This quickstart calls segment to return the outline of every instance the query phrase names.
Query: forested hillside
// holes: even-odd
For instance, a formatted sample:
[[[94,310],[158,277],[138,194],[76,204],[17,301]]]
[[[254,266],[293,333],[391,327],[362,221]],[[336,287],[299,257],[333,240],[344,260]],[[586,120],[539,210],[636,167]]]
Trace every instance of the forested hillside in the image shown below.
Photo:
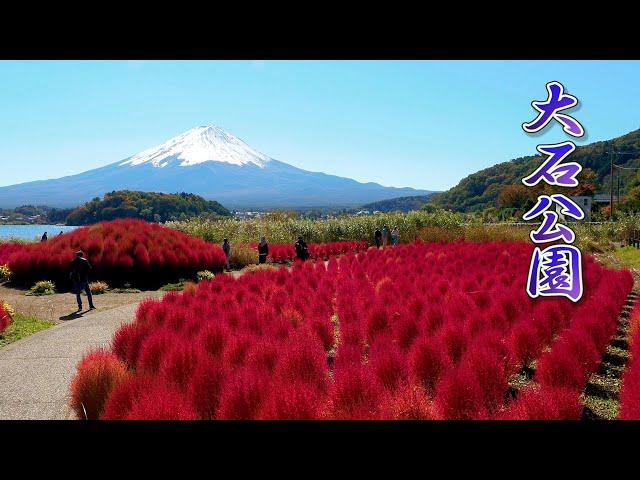
[[[498,164],[470,175],[465,178],[449,191],[434,195],[429,199],[430,203],[455,211],[481,211],[490,207],[499,207],[499,196],[506,187],[522,186],[521,179],[535,170],[541,163],[544,158],[540,155],[519,158]],[[586,169],[580,180],[589,182],[594,181],[594,191],[609,191],[610,166],[609,152],[613,146],[614,151],[632,153],[631,155],[619,155],[616,160],[616,164],[628,167],[638,167],[640,163],[640,129],[608,141],[597,142],[579,147],[570,155],[569,160],[578,162]],[[621,193],[629,191],[633,186],[637,173],[632,170],[623,170],[621,176]],[[614,177],[617,189],[617,176]]]
[[[206,200],[200,196],[185,193],[171,194],[129,191],[125,190],[105,194],[103,199],[97,198],[73,210],[66,220],[68,225],[84,225],[106,220],[111,220],[119,218],[136,218],[154,222],[164,222],[172,220],[185,220],[196,215],[225,216],[231,216],[230,212],[218,202]]]
[[[426,203],[430,196],[431,195],[422,195],[418,196],[411,196],[401,197],[385,200],[370,203],[362,206],[361,209],[370,211],[391,212],[395,211],[406,212],[414,210],[418,210]]]

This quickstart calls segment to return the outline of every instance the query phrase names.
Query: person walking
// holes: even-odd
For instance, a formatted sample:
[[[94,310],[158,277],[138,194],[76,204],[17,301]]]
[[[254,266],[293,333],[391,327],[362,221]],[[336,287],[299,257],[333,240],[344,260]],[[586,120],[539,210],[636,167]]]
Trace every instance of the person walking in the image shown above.
[[[259,264],[263,264],[266,263],[267,257],[269,252],[268,245],[266,239],[263,235],[258,246],[259,260]]]
[[[46,242],[48,239],[48,235],[46,231],[45,231],[41,238],[41,242]]]
[[[374,234],[375,242],[377,248],[380,248],[382,239],[382,234],[379,228],[377,226]]]
[[[383,247],[386,247],[388,239],[389,231],[389,229],[387,225],[384,225],[382,231],[382,243]]]
[[[309,256],[308,247],[302,236],[299,236],[298,239],[294,245],[296,253],[296,257],[302,261],[305,261]]]
[[[71,272],[70,277],[73,284],[73,290],[76,296],[78,307],[78,312],[83,311],[81,293],[83,290],[86,294],[88,299],[90,310],[92,310],[96,308],[93,303],[92,295],[89,284],[89,273],[92,267],[88,260],[84,257],[84,253],[79,250],[71,263]]]
[[[397,225],[396,227],[395,225],[391,233],[391,235],[392,244],[395,248],[398,245],[399,241],[399,233]]]
[[[226,271],[230,272],[231,271],[230,264],[230,254],[231,248],[229,242],[227,238],[224,238],[223,241],[222,248],[225,254],[226,260],[226,266],[225,264]]]

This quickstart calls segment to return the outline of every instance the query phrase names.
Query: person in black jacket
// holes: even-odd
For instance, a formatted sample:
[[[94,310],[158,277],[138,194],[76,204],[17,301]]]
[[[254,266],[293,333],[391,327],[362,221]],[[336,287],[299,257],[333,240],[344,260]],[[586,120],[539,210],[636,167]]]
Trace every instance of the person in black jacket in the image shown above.
[[[374,235],[375,239],[375,243],[377,248],[380,248],[382,241],[382,233],[379,228],[376,228]]]
[[[263,264],[266,263],[267,258],[269,251],[267,242],[265,237],[263,236],[261,239],[259,246],[258,244],[259,260],[259,264]]]
[[[48,239],[48,233],[46,232],[45,231],[41,238],[41,242],[46,242]]]
[[[84,252],[78,251],[74,259],[71,263],[71,270],[70,277],[73,284],[73,290],[76,295],[79,313],[83,309],[82,304],[81,292],[84,291],[86,293],[88,300],[90,309],[92,310],[96,308],[93,303],[93,299],[89,285],[89,273],[92,267],[88,260],[84,256]]]
[[[225,267],[227,271],[231,271],[230,264],[230,252],[231,248],[229,242],[227,238],[224,238],[222,248],[225,254],[226,258],[226,263]]]
[[[307,245],[302,236],[299,236],[297,242],[294,244],[296,253],[296,257],[301,260],[304,261],[309,257],[309,254]]]

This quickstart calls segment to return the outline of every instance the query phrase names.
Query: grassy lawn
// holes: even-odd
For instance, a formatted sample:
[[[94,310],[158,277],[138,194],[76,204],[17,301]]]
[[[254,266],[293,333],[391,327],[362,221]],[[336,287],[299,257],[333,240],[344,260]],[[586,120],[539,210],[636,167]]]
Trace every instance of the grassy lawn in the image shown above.
[[[1,348],[8,344],[16,341],[33,334],[41,330],[46,329],[55,325],[55,323],[50,321],[40,320],[36,318],[26,316],[16,313],[11,324],[3,334],[0,334],[0,348]]]
[[[640,249],[630,246],[624,246],[614,251],[613,254],[620,263],[627,267],[640,268]]]

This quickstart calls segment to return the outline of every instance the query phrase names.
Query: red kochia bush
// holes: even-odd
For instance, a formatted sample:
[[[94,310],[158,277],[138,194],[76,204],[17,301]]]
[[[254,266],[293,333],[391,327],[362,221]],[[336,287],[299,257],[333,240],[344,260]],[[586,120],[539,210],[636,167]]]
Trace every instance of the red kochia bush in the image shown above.
[[[539,387],[529,386],[519,392],[518,397],[508,411],[498,414],[495,419],[516,420],[580,420],[582,413],[582,406],[579,401],[579,392],[570,389],[559,387]]]
[[[366,250],[368,246],[367,241],[343,241],[339,242],[317,243],[308,244],[309,257],[314,260],[324,260],[339,255],[350,253],[355,253]],[[294,244],[269,244],[269,257],[276,263],[290,262],[296,259]],[[257,250],[257,243],[252,243],[251,247]]]
[[[418,386],[402,384],[392,392],[384,395],[381,401],[379,420],[426,420],[437,419],[432,406],[428,399],[427,392]]]
[[[4,307],[1,301],[0,304],[0,334],[2,334],[11,323],[11,318],[9,314],[4,308]]]
[[[409,363],[414,382],[419,385],[423,386],[428,391],[432,391],[439,378],[449,361],[447,355],[446,348],[439,339],[429,338],[425,338],[414,343],[409,354]]]
[[[77,366],[77,372],[71,385],[71,407],[79,419],[97,420],[103,412],[104,403],[114,387],[127,378],[128,374],[126,367],[113,353],[103,350],[99,350],[86,355]]]
[[[0,243],[0,265],[8,264],[10,257],[14,254],[23,250],[27,248],[28,244],[22,243],[14,243],[10,242],[8,243]]]
[[[485,407],[485,393],[482,385],[478,377],[472,370],[461,365],[459,365],[449,372],[438,384],[436,388],[436,393],[434,401],[436,409],[443,418],[456,420],[473,419],[480,419],[487,418],[488,413]]]
[[[162,383],[154,383],[150,388],[146,389],[140,393],[138,398],[134,400],[124,420],[198,420],[198,415],[195,408],[183,394],[167,385]]]
[[[576,304],[564,298],[530,300],[523,291],[532,249],[530,244],[507,242],[432,244],[417,243],[333,257],[326,268],[324,262],[295,263],[294,267],[258,271],[237,279],[224,275],[198,285],[190,292],[166,294],[161,300],[148,300],[139,306],[134,323],[121,327],[112,341],[112,352],[126,367],[130,375],[107,394],[102,418],[299,419],[394,419],[575,418],[580,415],[579,395],[616,329],[616,320],[633,281],[627,272],[608,270],[584,256],[585,297]],[[539,365],[531,385],[510,402],[508,378],[534,359]],[[160,255],[164,266],[182,261],[181,255]],[[625,379],[626,399],[634,395],[634,376]],[[160,262],[150,253],[149,262]]]
[[[26,284],[45,279],[54,281],[59,288],[63,289],[69,285],[69,264],[78,250],[82,250],[93,266],[92,279],[105,281],[113,286],[129,283],[144,288],[158,287],[166,283],[183,278],[195,278],[199,270],[221,271],[225,261],[224,254],[219,246],[206,243],[202,240],[173,230],[160,225],[132,219],[122,219],[80,228],[48,241],[24,246],[9,256],[8,261],[14,281]]]
[[[626,420],[640,420],[640,306],[636,306],[631,314],[630,321],[630,326],[628,335],[630,340],[630,358],[622,378],[622,384],[620,394],[620,409],[619,418]]]

